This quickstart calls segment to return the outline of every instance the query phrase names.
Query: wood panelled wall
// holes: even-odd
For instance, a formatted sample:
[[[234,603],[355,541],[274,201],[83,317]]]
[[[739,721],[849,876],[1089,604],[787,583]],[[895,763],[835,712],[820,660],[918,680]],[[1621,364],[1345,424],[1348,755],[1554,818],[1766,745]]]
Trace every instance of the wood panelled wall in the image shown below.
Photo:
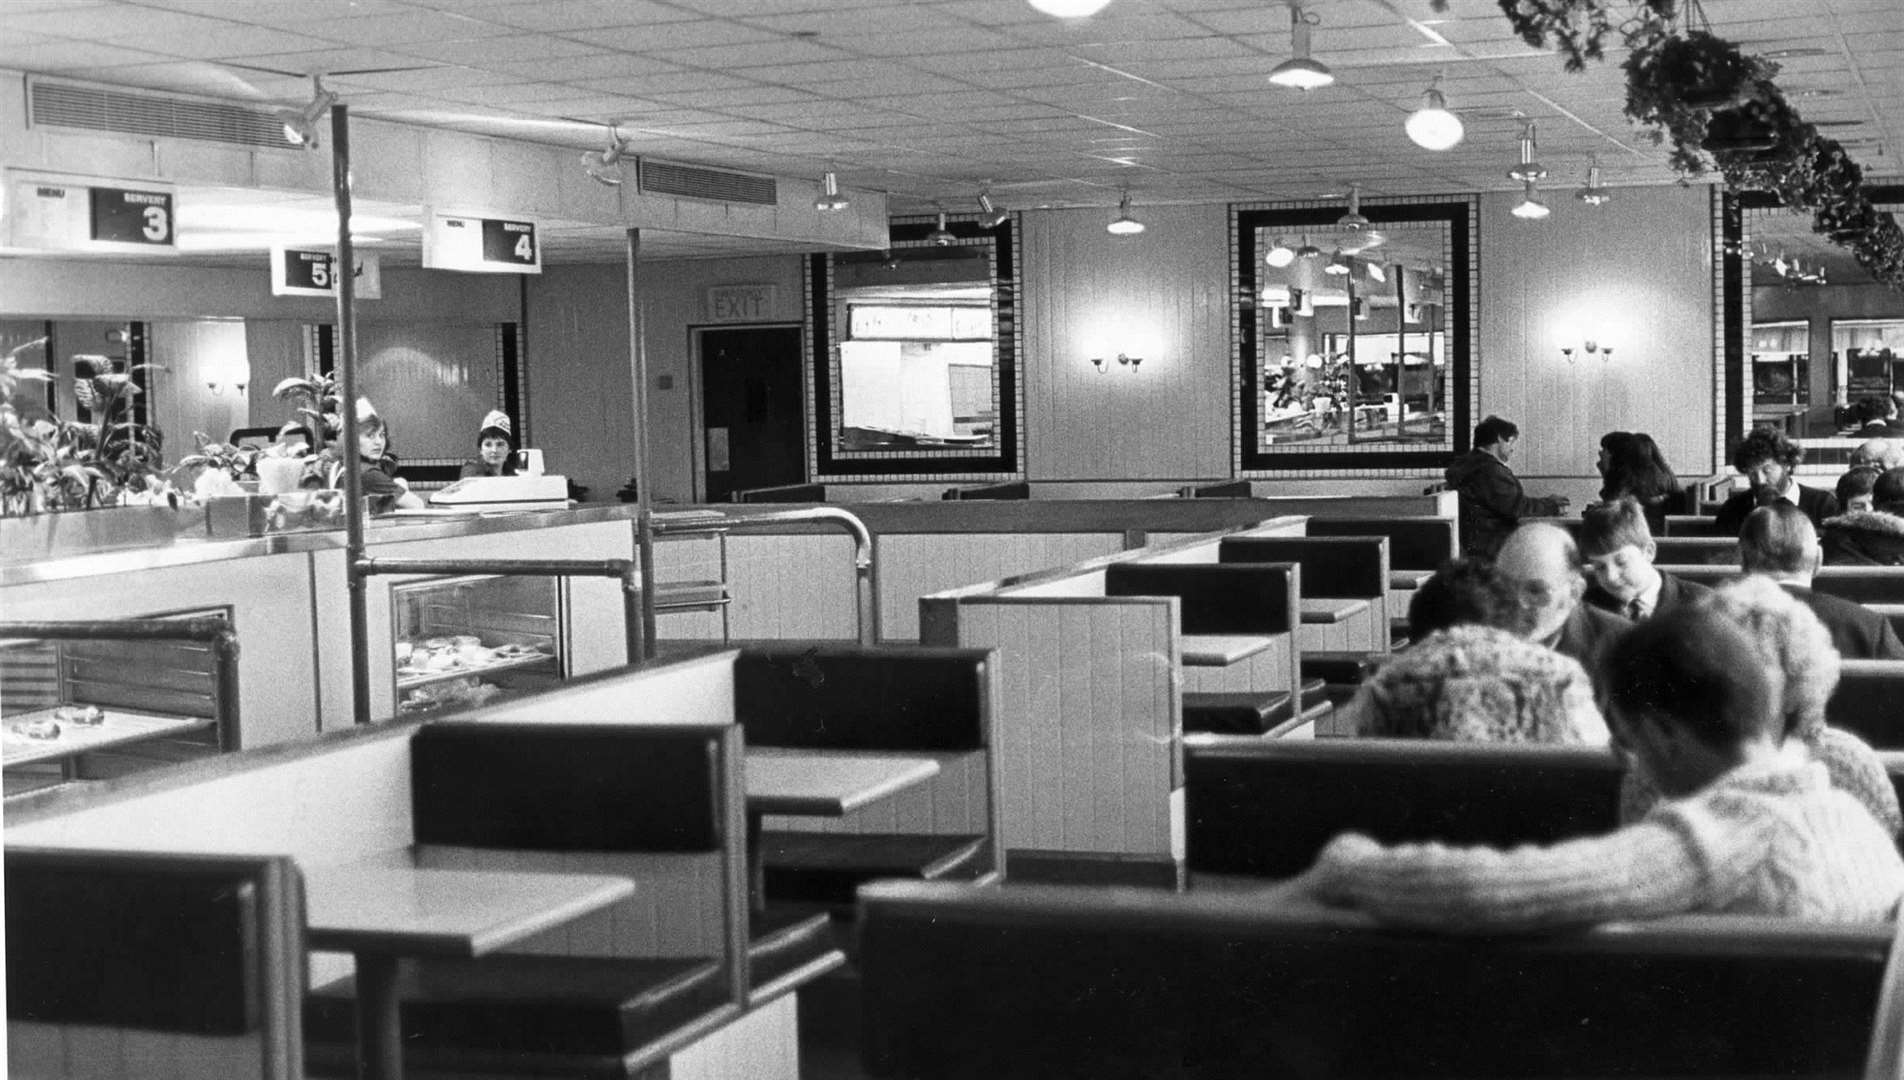
[[[1555,194],[1548,198],[1555,211],[1543,221],[1524,222],[1509,213],[1520,197],[1504,193],[1482,195],[1480,214],[1480,382],[1477,418],[1494,412],[1517,422],[1523,433],[1513,465],[1532,490],[1567,489],[1542,478],[1593,479],[1599,437],[1612,429],[1651,433],[1680,476],[1713,472],[1712,269],[1707,187],[1621,189],[1612,204],[1595,210]],[[1611,360],[1583,352],[1588,338],[1616,346]],[[1561,356],[1563,340],[1576,349],[1571,364]]]
[[[1219,205],[1135,208],[1148,230],[1137,237],[1112,237],[1103,228],[1114,214],[1100,209],[1040,212],[1023,215],[1026,414],[1023,421],[1027,475],[1030,480],[1228,477],[1231,397],[1226,207]],[[1114,362],[1119,352],[1144,358],[1136,370]],[[1089,362],[1096,355],[1109,361],[1101,372]]]

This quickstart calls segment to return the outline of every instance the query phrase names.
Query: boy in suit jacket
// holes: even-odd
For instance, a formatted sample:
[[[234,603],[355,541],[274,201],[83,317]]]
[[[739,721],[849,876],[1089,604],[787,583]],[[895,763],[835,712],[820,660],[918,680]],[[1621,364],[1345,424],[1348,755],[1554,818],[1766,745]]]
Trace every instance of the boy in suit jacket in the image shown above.
[[[1667,612],[1710,590],[1705,586],[1681,579],[1657,569],[1654,564],[1657,549],[1640,504],[1630,495],[1614,500],[1590,505],[1583,510],[1579,541],[1591,584],[1585,596],[1588,604],[1637,622]]]

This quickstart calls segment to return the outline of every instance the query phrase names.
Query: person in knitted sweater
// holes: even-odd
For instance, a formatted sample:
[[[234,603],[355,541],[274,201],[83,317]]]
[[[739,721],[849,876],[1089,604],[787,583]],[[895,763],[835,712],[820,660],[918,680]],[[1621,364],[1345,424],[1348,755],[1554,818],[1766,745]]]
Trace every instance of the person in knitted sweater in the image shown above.
[[[1647,621],[1611,644],[1600,661],[1615,739],[1667,798],[1639,821],[1607,835],[1508,850],[1417,843],[1389,847],[1359,833],[1337,837],[1304,875],[1267,892],[1266,902],[1309,900],[1360,909],[1387,923],[1470,932],[1535,929],[1698,912],[1770,915],[1841,923],[1894,919],[1904,888],[1904,864],[1892,839],[1854,798],[1832,787],[1822,765],[1805,759],[1801,746],[1782,742],[1782,673],[1763,664],[1745,632],[1706,606],[1692,605]]]
[[[1840,655],[1832,645],[1829,632],[1807,606],[1768,578],[1754,576],[1723,584],[1694,602],[1746,631],[1762,666],[1781,675],[1784,689],[1780,708],[1784,739],[1803,745],[1811,758],[1824,766],[1832,786],[1849,794],[1867,808],[1889,835],[1896,837],[1904,827],[1898,797],[1883,763],[1870,746],[1852,733],[1826,726],[1824,711],[1840,677]],[[1658,803],[1662,795],[1647,773],[1631,768],[1622,782],[1620,814],[1623,823],[1640,819]]]

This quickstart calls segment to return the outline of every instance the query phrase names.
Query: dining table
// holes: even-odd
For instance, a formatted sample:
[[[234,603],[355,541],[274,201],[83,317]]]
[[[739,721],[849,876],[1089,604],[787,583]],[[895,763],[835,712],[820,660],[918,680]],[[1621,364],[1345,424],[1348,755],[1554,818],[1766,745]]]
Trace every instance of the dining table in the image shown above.
[[[870,751],[752,747],[746,750],[744,766],[748,828],[747,841],[750,905],[758,912],[764,904],[764,871],[761,848],[764,816],[773,815],[838,818],[926,782],[941,771],[935,758]]]
[[[633,895],[635,882],[614,875],[435,869],[378,863],[325,866],[305,870],[307,944],[312,950],[350,952],[356,963],[357,1075],[363,1080],[400,1080],[403,1070],[398,994],[398,960],[407,957],[477,958]]]

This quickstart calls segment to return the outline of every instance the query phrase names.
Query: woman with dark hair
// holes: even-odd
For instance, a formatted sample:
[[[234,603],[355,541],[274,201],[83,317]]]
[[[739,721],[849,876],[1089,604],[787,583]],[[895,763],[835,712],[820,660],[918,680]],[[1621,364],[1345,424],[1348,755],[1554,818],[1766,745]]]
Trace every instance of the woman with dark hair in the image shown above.
[[[498,410],[492,410],[483,418],[478,437],[478,457],[465,463],[460,470],[460,477],[488,477],[514,475],[518,473],[512,423],[508,415]]]
[[[1610,432],[1601,439],[1602,501],[1612,502],[1629,495],[1638,501],[1650,528],[1657,533],[1664,533],[1664,517],[1678,508],[1681,491],[1676,476],[1652,437],[1644,433]]]

